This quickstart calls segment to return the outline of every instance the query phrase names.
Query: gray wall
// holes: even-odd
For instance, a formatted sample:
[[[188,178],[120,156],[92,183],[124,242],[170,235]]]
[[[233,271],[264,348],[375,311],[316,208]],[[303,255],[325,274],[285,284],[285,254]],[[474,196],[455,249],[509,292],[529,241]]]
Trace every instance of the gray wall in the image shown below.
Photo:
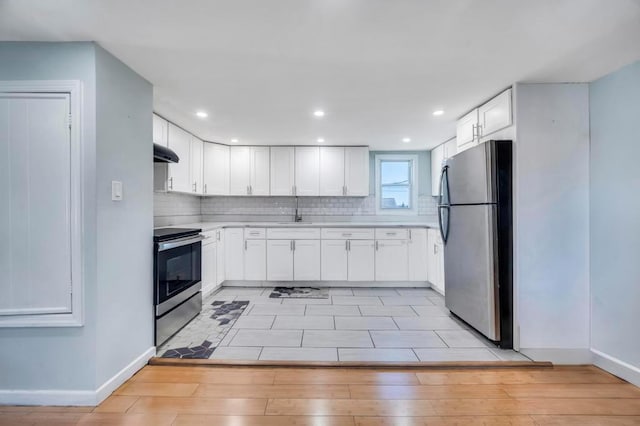
[[[640,158],[640,139],[638,129],[640,121],[640,61],[617,71],[590,84],[591,144],[591,177],[590,182],[591,246],[591,345],[593,349],[613,359],[614,363],[608,367],[614,371],[619,371],[620,362],[625,363],[636,369],[635,377],[625,376],[640,386],[640,341],[638,329],[638,315],[640,308],[640,168],[637,163]]]
[[[153,197],[151,189],[153,184],[152,133],[153,86],[102,48],[96,45],[97,125],[97,290],[97,385],[102,384],[147,350],[153,346],[152,260]],[[118,203],[111,200],[111,180],[123,181],[124,199]]]
[[[83,137],[84,173],[83,209],[85,218],[83,229],[85,324],[82,328],[30,328],[0,329],[0,390],[58,389],[95,390],[96,342],[96,264],[95,147],[95,52],[93,43],[24,43],[2,42],[0,46],[0,80],[79,80],[83,83],[84,105],[82,112],[84,119]]]
[[[588,84],[517,84],[515,102],[516,124],[516,141],[514,146],[515,168],[514,240],[516,299],[520,331],[520,346],[537,359],[553,359],[557,356],[569,356],[571,362],[584,362],[589,360],[589,93]],[[558,363],[564,360],[555,358]]]

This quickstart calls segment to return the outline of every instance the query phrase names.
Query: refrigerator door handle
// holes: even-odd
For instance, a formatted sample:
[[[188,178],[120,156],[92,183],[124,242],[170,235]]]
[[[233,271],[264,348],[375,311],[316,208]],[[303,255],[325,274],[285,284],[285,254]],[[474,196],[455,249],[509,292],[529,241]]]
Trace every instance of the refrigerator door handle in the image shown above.
[[[445,205],[438,206],[438,216],[439,228],[442,240],[444,245],[446,245],[448,237],[449,231],[449,219],[450,207]],[[443,218],[443,212],[446,212],[447,216],[446,220],[446,224],[444,223]]]
[[[442,205],[444,204],[449,205],[450,203],[449,193],[448,174],[448,170],[449,166],[445,165],[442,169],[440,179],[439,204]],[[447,202],[443,204],[443,200]],[[445,195],[445,189],[446,191],[446,198]]]

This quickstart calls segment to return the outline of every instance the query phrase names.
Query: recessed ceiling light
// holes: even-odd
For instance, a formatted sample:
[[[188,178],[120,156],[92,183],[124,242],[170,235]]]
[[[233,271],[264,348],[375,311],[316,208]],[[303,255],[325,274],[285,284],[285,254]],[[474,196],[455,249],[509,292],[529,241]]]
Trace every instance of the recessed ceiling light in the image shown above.
[[[200,118],[206,118],[208,117],[208,113],[207,113],[203,111],[199,111],[195,113],[197,114],[196,115]]]
[[[411,141],[411,139],[407,137],[403,138],[402,137],[402,142],[405,143],[410,143]]]
[[[230,140],[232,141],[230,142],[234,143],[238,143],[240,141],[236,138],[234,138]]]
[[[324,143],[325,141],[325,139],[323,138],[318,138],[317,141],[319,143]]]
[[[439,116],[444,114],[444,111],[442,110],[435,110],[433,113],[434,116]]]
[[[323,117],[325,116],[325,112],[322,110],[317,110],[313,112],[313,115],[316,117]]]

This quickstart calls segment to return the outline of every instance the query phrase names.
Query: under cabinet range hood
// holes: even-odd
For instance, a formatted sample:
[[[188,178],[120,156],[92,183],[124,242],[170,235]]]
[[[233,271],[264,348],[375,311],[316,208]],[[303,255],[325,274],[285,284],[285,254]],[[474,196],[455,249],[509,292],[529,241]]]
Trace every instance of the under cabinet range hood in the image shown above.
[[[154,143],[154,152],[153,157],[155,163],[178,163],[179,159],[178,155],[172,150],[162,145]]]

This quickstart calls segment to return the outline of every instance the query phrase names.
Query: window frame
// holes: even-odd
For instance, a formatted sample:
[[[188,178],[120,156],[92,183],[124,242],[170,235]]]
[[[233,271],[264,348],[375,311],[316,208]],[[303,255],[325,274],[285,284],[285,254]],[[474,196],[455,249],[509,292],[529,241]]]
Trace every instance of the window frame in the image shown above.
[[[375,156],[375,184],[376,206],[376,213],[380,215],[418,215],[418,196],[419,190],[418,183],[418,156],[414,154],[381,154]],[[410,202],[411,207],[407,209],[397,208],[384,208],[381,206],[382,198],[382,187],[381,164],[386,161],[411,161],[409,178]]]

